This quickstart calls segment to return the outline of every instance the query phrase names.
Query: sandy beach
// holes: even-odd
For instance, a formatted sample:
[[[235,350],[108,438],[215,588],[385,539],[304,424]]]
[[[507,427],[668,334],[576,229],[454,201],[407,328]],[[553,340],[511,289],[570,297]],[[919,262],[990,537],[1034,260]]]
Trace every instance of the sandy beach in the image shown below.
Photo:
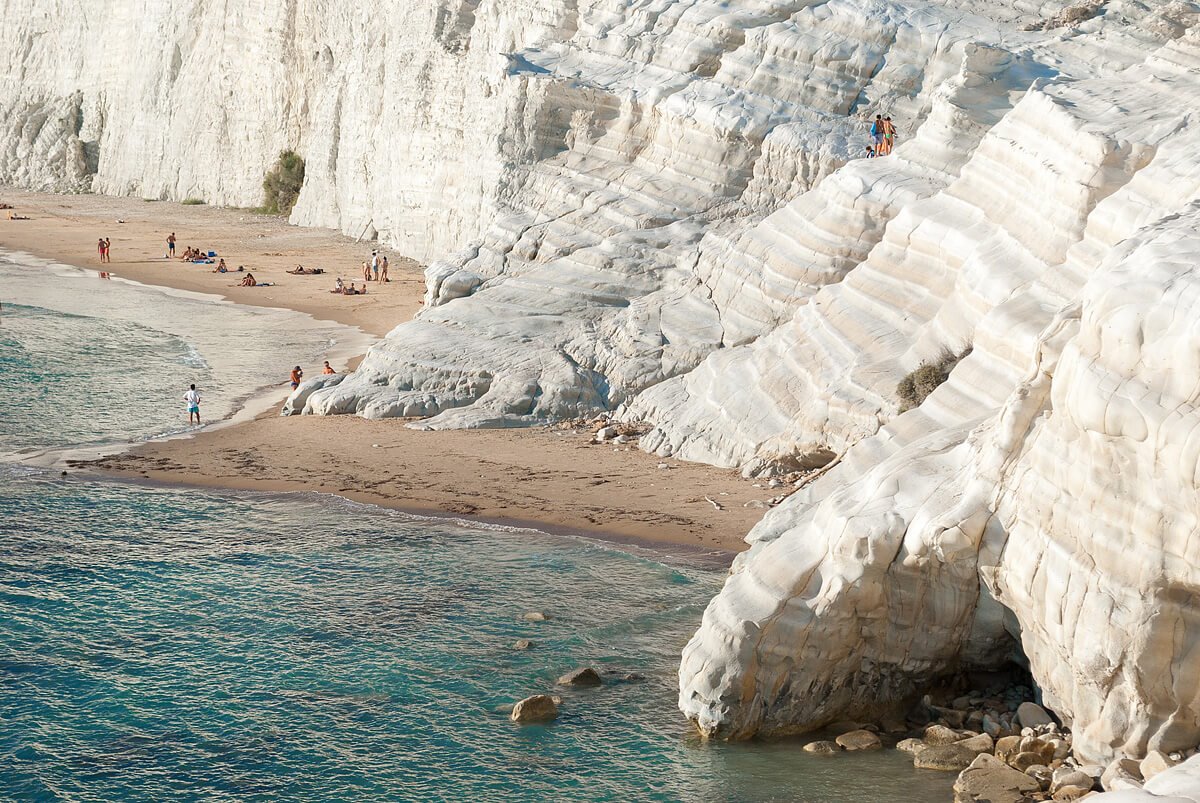
[[[273,411],[248,422],[198,434],[195,438],[142,444],[127,452],[89,465],[86,469],[140,481],[213,488],[322,492],[416,513],[522,525],[649,545],[675,545],[725,554],[745,548],[742,538],[765,511],[765,501],[781,492],[727,470],[657,458],[628,445],[595,444],[588,426],[449,432],[417,432],[398,420],[368,421],[355,417],[280,417]],[[117,276],[149,284],[217,294],[239,303],[292,309],[382,335],[420,310],[424,288],[420,264],[389,252],[392,283],[371,285],[367,296],[347,297],[328,293],[337,277],[357,281],[373,246],[328,231],[291,227],[282,219],[236,210],[97,196],[59,196],[3,189],[0,199],[31,220],[0,220],[0,246],[100,271],[96,240],[103,235],[112,239],[112,263],[104,268]],[[181,250],[189,245],[218,252],[232,266],[245,265],[258,280],[277,283],[267,288],[231,287],[237,276],[211,273],[212,267],[164,259],[166,235],[175,232]],[[294,276],[285,272],[298,264],[325,269],[322,276]]]

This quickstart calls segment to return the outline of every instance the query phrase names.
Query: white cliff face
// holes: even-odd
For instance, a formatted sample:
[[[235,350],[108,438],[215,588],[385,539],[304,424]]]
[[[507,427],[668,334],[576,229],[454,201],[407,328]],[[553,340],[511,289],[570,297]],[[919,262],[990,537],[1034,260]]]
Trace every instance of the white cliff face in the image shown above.
[[[1200,539],[1197,535],[1200,381],[1196,225],[1200,220],[1200,5],[1187,0],[1166,3],[968,0],[580,0],[396,0],[360,7],[335,0],[218,4],[203,0],[141,8],[125,0],[100,0],[81,11],[47,0],[1,3],[0,62],[14,80],[0,88],[0,179],[46,188],[257,204],[262,176],[285,147],[306,157],[306,181],[292,220],[384,242],[430,263],[425,311],[372,349],[358,371],[292,398],[289,411],[420,417],[425,428],[510,426],[607,409],[654,424],[644,449],[762,474],[832,451],[838,461],[764,518],[682,659],[680,706],[707,733],[733,737],[798,731],[881,710],[962,665],[990,665],[1022,650],[1050,708],[1075,727],[1075,751],[1095,759],[1200,743]],[[970,345],[973,351],[921,406],[901,414],[896,384],[923,362]],[[868,121],[878,112],[897,120],[900,145],[888,159],[862,159]]]

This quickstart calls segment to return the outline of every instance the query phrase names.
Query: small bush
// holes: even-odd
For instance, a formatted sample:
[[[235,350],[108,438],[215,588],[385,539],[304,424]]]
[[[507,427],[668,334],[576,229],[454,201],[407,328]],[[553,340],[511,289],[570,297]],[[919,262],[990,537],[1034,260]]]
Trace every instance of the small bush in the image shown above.
[[[264,198],[262,207],[258,211],[268,214],[286,215],[290,213],[296,202],[303,183],[305,172],[305,164],[303,159],[293,151],[288,150],[281,153],[276,163],[266,175],[263,182]]]
[[[964,350],[957,354],[945,348],[934,361],[923,363],[903,378],[898,385],[896,392],[901,402],[901,412],[906,411],[918,406],[939,386],[947,380],[951,372],[958,363],[972,352],[969,344]]]
[[[207,203],[203,200],[198,198],[190,197],[181,201],[182,205],[204,205]]]

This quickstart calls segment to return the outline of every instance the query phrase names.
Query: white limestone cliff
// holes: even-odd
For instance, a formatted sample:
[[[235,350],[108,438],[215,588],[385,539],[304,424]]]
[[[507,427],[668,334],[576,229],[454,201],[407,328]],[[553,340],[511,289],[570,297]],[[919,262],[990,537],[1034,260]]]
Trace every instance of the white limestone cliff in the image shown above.
[[[1075,728],[1075,751],[1096,759],[1200,743],[1198,458],[1200,194],[1200,7],[1194,2],[1027,0],[390,0],[364,7],[335,0],[140,5],[114,0],[69,7],[54,0],[1,1],[0,61],[11,80],[0,87],[0,180],[44,188],[255,205],[264,173],[284,147],[306,157],[306,179],[292,222],[330,227],[430,260],[425,311],[373,347],[359,370],[295,395],[287,411],[421,417],[421,428],[515,426],[605,409],[655,425],[642,446],[658,453],[766,474],[833,452],[838,460],[763,519],[682,658],[680,706],[709,735],[797,732],[886,707],[941,674],[1007,659],[1019,645],[1051,709]],[[922,405],[902,413],[896,385],[923,362],[970,345],[971,353]],[[867,121],[880,112],[899,122],[899,148],[887,159],[862,159]]]

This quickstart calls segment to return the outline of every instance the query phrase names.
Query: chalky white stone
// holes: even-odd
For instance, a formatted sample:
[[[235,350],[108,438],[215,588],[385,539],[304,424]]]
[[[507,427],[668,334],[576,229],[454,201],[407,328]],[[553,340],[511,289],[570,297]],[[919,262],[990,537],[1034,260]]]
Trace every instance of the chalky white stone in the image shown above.
[[[759,474],[835,452],[821,474],[767,513],[682,657],[679,706],[706,734],[735,737],[808,730],[840,718],[866,719],[951,667],[1000,661],[1019,638],[1048,708],[1073,728],[1075,753],[1092,760],[1188,748],[1200,741],[1200,283],[1199,10],[1195,1],[1090,3],[1065,0],[434,0],[136,3],[29,0],[6,12],[0,38],[0,179],[33,187],[256,205],[263,175],[285,147],[306,157],[306,179],[292,222],[332,227],[428,260],[426,310],[375,346],[355,373],[302,387],[289,411],[423,417],[422,428],[509,426],[607,411],[653,424],[642,449]],[[921,406],[901,414],[896,383],[923,362],[970,345],[973,351]],[[867,121],[879,112],[898,120],[900,144],[888,159],[861,159]],[[1190,761],[1153,778],[1188,777]]]

